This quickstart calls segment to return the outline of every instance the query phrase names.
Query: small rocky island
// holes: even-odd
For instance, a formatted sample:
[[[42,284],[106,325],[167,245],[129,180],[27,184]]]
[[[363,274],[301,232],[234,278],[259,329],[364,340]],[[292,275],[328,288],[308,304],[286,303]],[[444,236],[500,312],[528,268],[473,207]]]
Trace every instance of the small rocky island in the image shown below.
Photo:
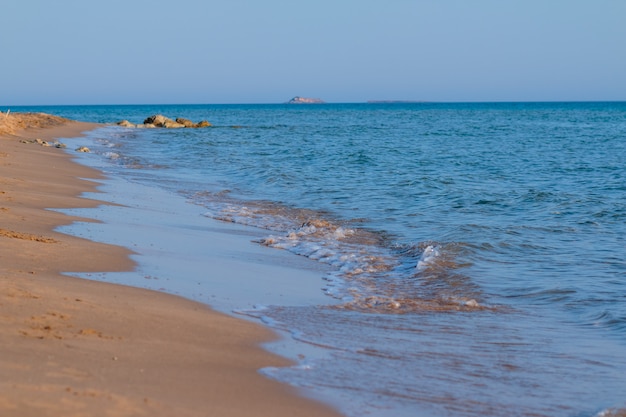
[[[124,119],[116,124],[120,126],[132,128],[197,128],[210,127],[212,124],[205,120],[195,123],[188,119],[182,118],[171,119],[160,114],[158,115],[154,115],[149,117],[144,120],[143,124],[134,124]]]
[[[324,101],[318,98],[309,98],[297,96],[287,102],[287,104],[321,104],[325,103]]]

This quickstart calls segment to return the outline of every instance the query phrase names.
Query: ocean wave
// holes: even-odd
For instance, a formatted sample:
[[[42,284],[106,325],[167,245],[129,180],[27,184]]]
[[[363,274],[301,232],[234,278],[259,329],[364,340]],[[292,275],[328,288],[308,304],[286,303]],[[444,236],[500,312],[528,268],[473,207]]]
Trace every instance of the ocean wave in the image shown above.
[[[598,413],[593,417],[626,417],[626,408],[610,408],[608,409],[602,410],[602,411]]]
[[[204,215],[220,220],[253,226],[269,230],[270,234],[257,240],[261,245],[284,250],[332,266],[333,270],[325,277],[326,285],[323,291],[330,296],[343,301],[337,308],[383,313],[406,313],[422,311],[476,311],[494,308],[482,302],[482,291],[467,277],[453,272],[465,265],[456,262],[455,256],[463,245],[427,241],[412,245],[396,245],[384,234],[358,227],[362,221],[340,221],[332,218],[326,213],[284,206],[276,202],[256,201],[240,201],[232,197],[229,192],[211,193],[205,191],[191,196],[192,200],[209,209]]]

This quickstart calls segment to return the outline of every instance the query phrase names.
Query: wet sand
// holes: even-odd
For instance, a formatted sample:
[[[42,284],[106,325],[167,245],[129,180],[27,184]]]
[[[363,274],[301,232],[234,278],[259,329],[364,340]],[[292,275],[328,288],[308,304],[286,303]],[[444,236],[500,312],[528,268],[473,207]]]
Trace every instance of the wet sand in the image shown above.
[[[126,249],[94,242],[53,231],[56,227],[81,220],[46,208],[79,208],[100,206],[103,202],[78,197],[83,192],[95,193],[98,183],[80,178],[100,179],[100,173],[72,162],[69,154],[52,146],[43,146],[35,140],[53,142],[54,138],[75,136],[98,125],[34,117],[17,123],[14,115],[0,114],[0,292],[0,415],[21,416],[330,416],[339,414],[324,405],[299,396],[297,391],[261,376],[257,369],[269,366],[287,366],[289,361],[260,349],[259,344],[274,339],[274,335],[265,328],[215,312],[204,305],[163,293],[63,276],[61,272],[127,271],[135,267]]]

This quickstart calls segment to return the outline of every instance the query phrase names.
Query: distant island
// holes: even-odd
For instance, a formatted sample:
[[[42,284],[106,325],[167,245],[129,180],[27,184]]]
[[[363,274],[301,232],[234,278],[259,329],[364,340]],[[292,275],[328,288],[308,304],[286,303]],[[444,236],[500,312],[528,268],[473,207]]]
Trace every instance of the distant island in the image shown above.
[[[308,98],[304,97],[296,96],[287,102],[287,104],[321,104],[325,103],[324,101],[318,98]]]

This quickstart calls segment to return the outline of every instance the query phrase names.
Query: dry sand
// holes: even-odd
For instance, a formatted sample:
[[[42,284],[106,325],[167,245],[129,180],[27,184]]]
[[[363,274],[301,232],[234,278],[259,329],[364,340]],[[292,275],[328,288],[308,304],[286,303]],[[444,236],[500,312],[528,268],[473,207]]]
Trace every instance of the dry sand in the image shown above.
[[[268,330],[254,324],[217,313],[203,305],[162,293],[62,276],[61,271],[111,271],[133,269],[133,264],[126,249],[93,242],[55,232],[54,227],[77,220],[47,208],[92,207],[103,203],[77,197],[82,192],[95,190],[96,183],[78,178],[100,178],[98,172],[74,163],[65,151],[31,142],[38,138],[52,143],[56,137],[71,137],[97,126],[43,115],[8,115],[0,113],[0,290],[0,416],[331,416],[339,414],[326,406],[299,396],[295,390],[260,376],[258,369],[268,366],[286,366],[288,361],[258,348],[259,344],[275,337]]]

